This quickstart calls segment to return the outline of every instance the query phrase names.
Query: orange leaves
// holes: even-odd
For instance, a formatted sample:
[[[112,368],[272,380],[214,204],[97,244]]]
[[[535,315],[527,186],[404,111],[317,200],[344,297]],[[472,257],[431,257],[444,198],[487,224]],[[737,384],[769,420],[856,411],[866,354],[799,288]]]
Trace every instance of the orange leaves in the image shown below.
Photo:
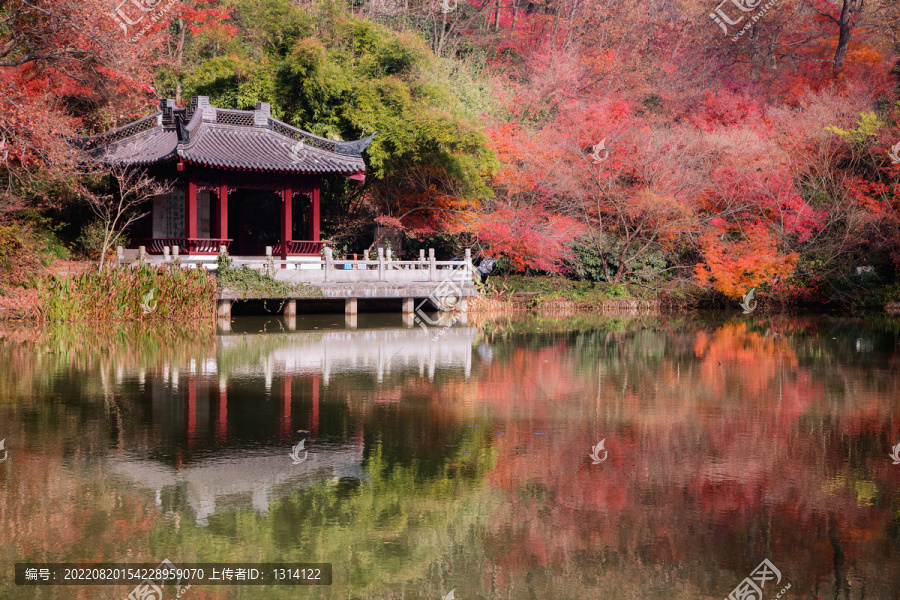
[[[539,136],[530,134],[515,123],[503,123],[488,130],[492,147],[502,165],[495,175],[494,183],[503,188],[510,194],[531,193],[548,185],[548,178],[553,170],[559,167],[562,158],[557,147],[548,144]]]
[[[779,251],[776,241],[767,227],[759,222],[745,227],[743,236],[734,241],[724,239],[727,234],[721,229],[716,229],[701,237],[701,245],[705,263],[696,264],[695,275],[700,284],[710,286],[732,298],[740,298],[750,289],[765,283],[771,284],[778,280],[789,276],[793,271],[799,257],[798,253],[783,253]]]

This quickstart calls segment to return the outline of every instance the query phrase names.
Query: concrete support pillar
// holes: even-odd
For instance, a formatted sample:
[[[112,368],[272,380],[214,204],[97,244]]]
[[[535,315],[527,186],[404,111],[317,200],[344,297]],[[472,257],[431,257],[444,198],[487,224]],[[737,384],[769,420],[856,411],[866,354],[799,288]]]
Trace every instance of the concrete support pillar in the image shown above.
[[[351,329],[356,329],[358,325],[358,316],[355,314],[345,314],[345,324],[346,328]],[[327,377],[326,382],[327,384]]]
[[[218,318],[223,319],[230,319],[231,317],[232,300],[228,299],[219,299],[217,303],[217,314]]]
[[[402,323],[405,328],[410,328],[414,327],[415,323],[415,316],[413,313],[407,314],[405,312],[402,316]]]
[[[402,312],[404,316],[408,315],[412,315],[414,311],[414,304],[415,298],[404,298],[402,304]]]
[[[285,302],[284,309],[284,317],[296,317],[297,312],[296,299],[290,299]]]
[[[345,315],[358,315],[358,298],[345,298]]]
[[[296,331],[297,325],[297,320],[295,316],[291,316],[289,317],[285,317],[285,321],[286,327],[288,331],[292,332]]]
[[[217,329],[218,333],[231,333],[231,318],[218,318],[217,323]]]
[[[461,312],[467,312],[468,308],[468,297],[462,296],[464,297],[459,298],[456,309]]]

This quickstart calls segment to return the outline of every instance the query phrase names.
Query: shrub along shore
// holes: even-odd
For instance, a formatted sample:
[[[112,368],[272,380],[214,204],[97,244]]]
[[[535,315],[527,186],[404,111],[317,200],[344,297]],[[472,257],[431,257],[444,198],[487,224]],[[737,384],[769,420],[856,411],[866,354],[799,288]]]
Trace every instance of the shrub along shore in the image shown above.
[[[225,288],[246,299],[270,297],[318,298],[322,294],[315,286],[289,284],[277,281],[264,271],[236,268],[227,259],[220,264],[218,274],[206,270],[145,266],[135,269],[112,269],[101,274],[93,271],[66,276],[47,275],[39,279],[28,289],[30,305],[14,310],[0,310],[0,320],[41,320],[45,322],[190,320],[215,318],[218,290]],[[665,293],[642,286],[573,280],[558,276],[511,275],[490,278],[488,286],[483,286],[480,300],[469,305],[472,313],[513,310],[548,311],[566,310],[612,312],[675,312],[695,310],[740,311],[740,306],[715,294]],[[900,312],[900,289],[896,286],[886,286],[858,296],[851,305],[834,303],[805,306],[781,305],[776,298],[764,293],[757,295],[760,310],[767,312],[831,312],[839,310],[857,313]]]
[[[136,269],[111,269],[103,273],[91,272],[64,278],[54,277],[40,290],[42,299],[39,315],[47,322],[83,321],[149,321],[163,319],[185,319],[214,318],[216,314],[217,281],[207,270],[144,266]]]

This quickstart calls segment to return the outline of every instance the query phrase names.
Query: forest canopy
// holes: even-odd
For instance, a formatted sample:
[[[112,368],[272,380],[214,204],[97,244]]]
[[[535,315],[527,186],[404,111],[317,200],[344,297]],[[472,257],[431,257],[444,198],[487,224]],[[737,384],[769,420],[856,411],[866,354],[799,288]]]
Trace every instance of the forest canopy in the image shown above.
[[[40,238],[74,252],[88,251],[82,167],[66,139],[119,126],[152,112],[161,97],[183,104],[193,95],[205,95],[219,107],[247,109],[268,101],[276,118],[324,137],[347,141],[378,132],[365,154],[366,184],[333,180],[325,191],[323,232],[344,252],[369,248],[376,224],[399,230],[414,245],[428,242],[454,253],[472,247],[476,255],[499,257],[502,270],[553,274],[611,284],[633,284],[662,293],[698,292],[737,298],[753,287],[790,303],[841,301],[896,286],[900,252],[900,7],[891,1],[825,0],[734,4],[693,0],[610,3],[598,0],[429,2],[385,0],[201,0],[133,2],[143,10],[117,16],[105,1],[11,0],[1,3],[0,172],[2,179],[0,257],[11,272],[27,268],[16,251]]]

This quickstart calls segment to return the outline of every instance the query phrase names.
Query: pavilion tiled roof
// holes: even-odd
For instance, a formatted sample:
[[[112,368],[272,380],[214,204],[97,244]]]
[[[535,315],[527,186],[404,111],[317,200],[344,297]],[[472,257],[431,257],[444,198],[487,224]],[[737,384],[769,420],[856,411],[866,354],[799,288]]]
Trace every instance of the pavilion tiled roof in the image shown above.
[[[173,100],[161,100],[159,112],[114,130],[81,140],[82,146],[89,150],[95,159],[110,163],[146,166],[179,161],[216,168],[293,173],[354,175],[366,170],[361,154],[369,144],[374,134],[357,141],[345,142],[330,140],[293,127],[271,117],[269,104],[259,103],[254,111],[228,110],[209,105],[207,96],[193,97],[190,105],[184,109],[175,108]]]

